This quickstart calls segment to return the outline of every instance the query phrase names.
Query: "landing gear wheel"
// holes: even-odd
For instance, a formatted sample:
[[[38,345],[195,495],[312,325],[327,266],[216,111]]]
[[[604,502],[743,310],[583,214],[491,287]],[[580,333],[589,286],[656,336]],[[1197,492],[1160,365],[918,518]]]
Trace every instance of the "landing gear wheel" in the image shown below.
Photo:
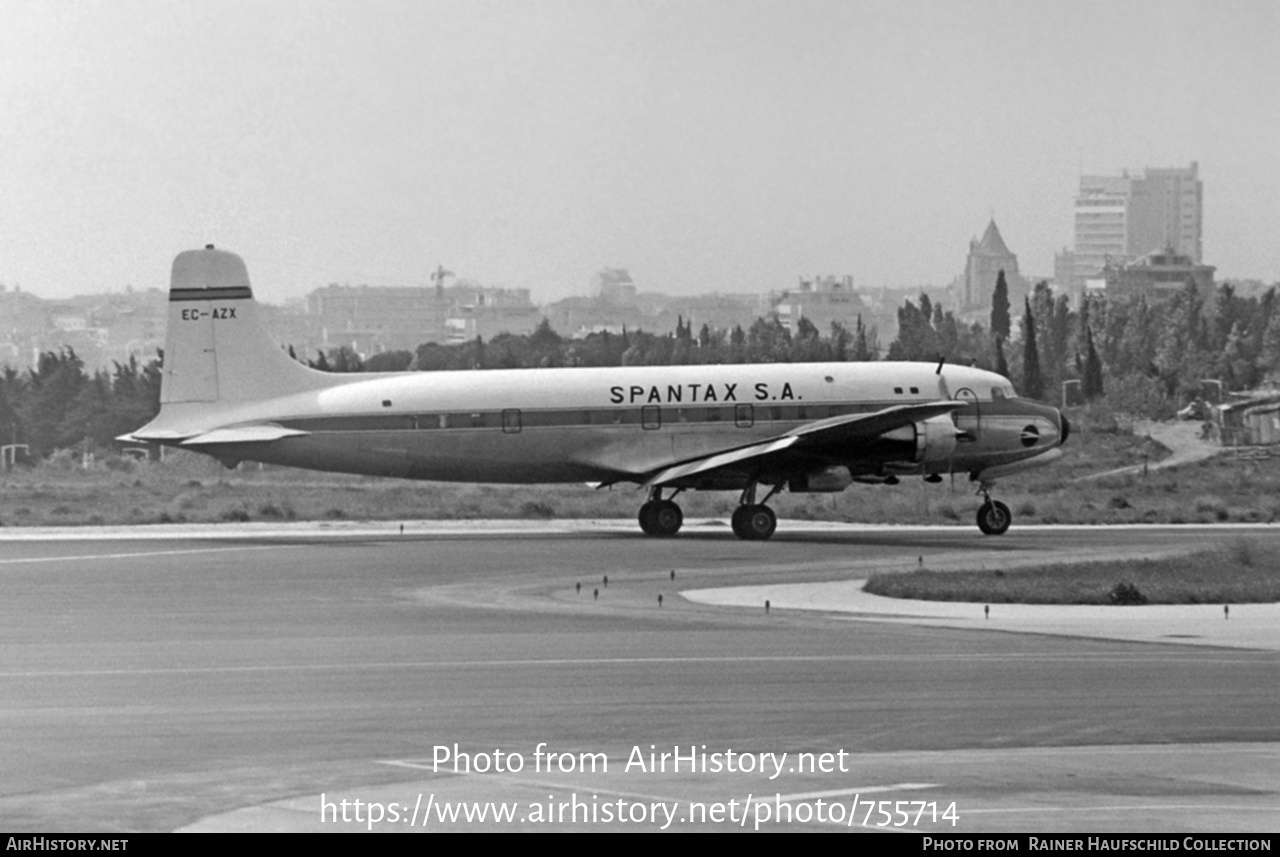
[[[979,509],[977,513],[977,524],[982,533],[986,535],[1002,535],[1009,529],[1012,519],[1011,512],[1006,505],[998,501],[986,501]]]
[[[639,511],[638,518],[642,531],[647,535],[665,537],[674,536],[682,526],[683,520],[682,510],[675,502],[668,500],[660,500],[644,502]]]
[[[740,506],[735,511],[732,518],[733,532],[740,538],[746,540],[767,540],[775,533],[777,522],[776,515],[766,504]]]
[[[638,521],[643,532],[647,535],[656,535],[655,513],[656,502],[652,501],[645,503],[640,507],[638,515]]]
[[[654,535],[667,537],[675,535],[681,528],[683,521],[682,509],[674,502],[667,500],[656,502],[649,516]]]

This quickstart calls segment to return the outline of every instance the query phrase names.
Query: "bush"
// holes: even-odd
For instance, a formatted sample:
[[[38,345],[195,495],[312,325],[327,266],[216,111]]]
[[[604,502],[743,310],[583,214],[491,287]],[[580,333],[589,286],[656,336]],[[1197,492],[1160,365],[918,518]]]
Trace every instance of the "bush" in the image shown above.
[[[521,515],[530,518],[538,518],[549,519],[555,517],[555,510],[549,505],[545,503],[537,501],[527,501],[521,507]]]
[[[279,506],[272,502],[268,502],[258,506],[258,513],[260,517],[272,519],[287,519],[291,520],[296,517],[296,513],[290,504],[286,503]]]
[[[81,468],[81,454],[77,451],[70,449],[60,449],[53,452],[45,461],[45,465],[51,469],[56,471],[69,472]]]
[[[1254,540],[1242,538],[1232,541],[1226,548],[1226,555],[1230,562],[1236,565],[1244,567],[1253,567],[1260,564],[1260,561],[1266,559],[1268,553]]]
[[[1113,587],[1109,595],[1111,603],[1115,605],[1144,605],[1149,601],[1134,584],[1122,582]]]
[[[1153,419],[1164,420],[1173,419],[1176,415],[1177,405],[1176,401],[1167,397],[1159,380],[1139,374],[1134,374],[1118,378],[1112,377],[1107,379],[1107,390],[1102,402],[1105,409],[1113,412],[1130,413]]]
[[[1208,514],[1218,521],[1225,521],[1229,519],[1230,512],[1226,502],[1219,497],[1211,495],[1200,495],[1195,500],[1195,508],[1197,512]]]
[[[247,522],[251,519],[246,509],[239,507],[232,507],[224,509],[220,515],[220,519],[226,521],[243,522]]]
[[[132,473],[136,466],[135,461],[131,458],[116,456],[104,458],[103,463],[108,470],[125,473]]]

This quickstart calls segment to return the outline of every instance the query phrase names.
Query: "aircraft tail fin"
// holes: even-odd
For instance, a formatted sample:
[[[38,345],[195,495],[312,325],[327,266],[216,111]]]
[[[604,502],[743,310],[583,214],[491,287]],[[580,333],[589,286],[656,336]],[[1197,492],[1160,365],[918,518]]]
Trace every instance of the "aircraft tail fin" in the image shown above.
[[[173,263],[161,388],[161,407],[189,403],[239,403],[276,397],[345,383],[344,377],[316,371],[297,362],[277,345],[262,322],[250,286],[246,267],[240,256],[208,246],[204,249],[182,252]]]

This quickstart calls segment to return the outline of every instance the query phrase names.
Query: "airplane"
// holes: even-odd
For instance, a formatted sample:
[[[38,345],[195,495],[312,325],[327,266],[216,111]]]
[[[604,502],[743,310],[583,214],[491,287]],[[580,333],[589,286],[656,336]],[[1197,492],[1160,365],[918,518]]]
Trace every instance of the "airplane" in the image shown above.
[[[632,483],[648,492],[637,517],[643,534],[674,537],[684,520],[675,496],[687,490],[739,491],[731,529],[742,540],[766,540],[774,534],[778,519],[767,503],[777,492],[840,492],[856,482],[893,485],[912,475],[937,484],[945,474],[966,474],[983,498],[976,522],[985,535],[1003,534],[1013,521],[1009,508],[989,495],[995,480],[1058,459],[1071,427],[1059,409],[1016,397],[1009,379],[978,368],[917,361],[618,367],[379,373],[326,373],[303,366],[279,347],[263,325],[242,258],[211,246],[179,254],[173,262],[159,413],[151,422],[120,440],[171,446],[207,454],[232,467],[245,460],[318,470],[427,480],[500,483]]]

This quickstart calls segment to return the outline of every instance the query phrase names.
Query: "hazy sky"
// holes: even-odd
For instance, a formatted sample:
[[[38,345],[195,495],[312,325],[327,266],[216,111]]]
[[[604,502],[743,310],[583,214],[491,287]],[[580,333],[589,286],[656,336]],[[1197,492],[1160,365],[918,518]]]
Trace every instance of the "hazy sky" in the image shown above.
[[[970,238],[981,234],[992,214],[1025,273],[1051,275],[1054,252],[1072,243],[1072,203],[1080,173],[1118,174],[1125,167],[1200,165],[1205,201],[1204,255],[1221,276],[1280,280],[1280,2],[1253,2],[924,2],[692,0],[408,0],[209,0],[0,0],[0,280],[48,296],[166,284],[173,255],[211,242],[244,255],[259,296],[277,302],[328,282],[420,285],[437,263],[486,284],[529,287],[538,301],[585,293],[591,275],[602,266],[628,267],[642,289],[681,293],[785,289],[803,274],[852,274],[860,286],[945,284],[963,268]]]

